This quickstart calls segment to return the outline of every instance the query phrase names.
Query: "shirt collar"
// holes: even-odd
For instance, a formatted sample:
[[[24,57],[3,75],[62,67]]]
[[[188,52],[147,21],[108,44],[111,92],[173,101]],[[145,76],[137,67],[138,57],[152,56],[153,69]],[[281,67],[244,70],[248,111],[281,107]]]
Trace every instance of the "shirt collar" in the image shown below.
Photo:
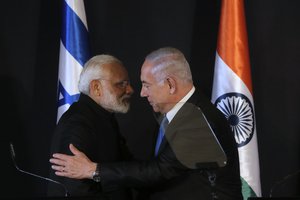
[[[191,90],[175,105],[170,111],[166,113],[166,116],[170,124],[171,121],[179,110],[184,104],[193,94],[195,91],[195,87],[193,86]]]

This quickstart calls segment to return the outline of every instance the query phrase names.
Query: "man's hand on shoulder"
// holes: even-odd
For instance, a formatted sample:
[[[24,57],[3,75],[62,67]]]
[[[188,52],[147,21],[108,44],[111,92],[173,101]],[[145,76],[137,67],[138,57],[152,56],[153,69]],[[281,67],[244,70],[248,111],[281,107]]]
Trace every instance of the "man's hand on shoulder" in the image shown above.
[[[96,171],[97,163],[92,162],[84,153],[80,151],[72,144],[69,145],[70,150],[73,154],[74,155],[69,155],[58,153],[53,154],[51,159],[50,160],[51,166],[57,176],[61,176],[70,178],[79,179],[92,179],[93,177],[94,172]]]

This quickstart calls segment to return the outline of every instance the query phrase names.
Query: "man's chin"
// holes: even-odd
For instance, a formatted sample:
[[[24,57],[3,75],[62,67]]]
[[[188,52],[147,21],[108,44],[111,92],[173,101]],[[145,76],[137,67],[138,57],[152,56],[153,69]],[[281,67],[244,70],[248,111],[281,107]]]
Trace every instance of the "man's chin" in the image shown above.
[[[156,106],[155,105],[151,105],[154,112],[160,112],[159,108]]]
[[[128,112],[130,109],[130,103],[123,103],[123,105],[119,106],[119,109],[118,109],[120,113],[124,113],[124,114]]]

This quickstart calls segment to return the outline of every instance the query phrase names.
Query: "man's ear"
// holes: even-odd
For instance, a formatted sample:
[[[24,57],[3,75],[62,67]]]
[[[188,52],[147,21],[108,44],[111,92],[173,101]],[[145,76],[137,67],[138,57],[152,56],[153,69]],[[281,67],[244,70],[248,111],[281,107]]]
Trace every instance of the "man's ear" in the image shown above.
[[[102,91],[101,82],[98,80],[92,80],[90,83],[89,87],[90,91],[90,94],[94,96],[100,96],[102,95]]]
[[[169,91],[170,94],[174,94],[176,90],[176,83],[175,79],[171,77],[167,77],[166,80],[170,90]]]

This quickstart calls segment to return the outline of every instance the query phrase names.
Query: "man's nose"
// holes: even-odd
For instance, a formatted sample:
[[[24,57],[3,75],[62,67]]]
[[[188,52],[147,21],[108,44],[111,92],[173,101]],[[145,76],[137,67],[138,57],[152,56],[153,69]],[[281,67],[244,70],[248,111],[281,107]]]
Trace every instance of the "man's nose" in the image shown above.
[[[147,94],[142,86],[140,93],[141,98],[142,97],[146,97],[147,95]]]

